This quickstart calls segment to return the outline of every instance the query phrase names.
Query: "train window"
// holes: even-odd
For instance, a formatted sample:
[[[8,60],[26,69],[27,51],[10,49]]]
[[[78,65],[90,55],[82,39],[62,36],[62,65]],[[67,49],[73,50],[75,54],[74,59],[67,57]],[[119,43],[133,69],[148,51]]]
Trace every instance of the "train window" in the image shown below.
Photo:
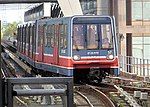
[[[48,26],[47,26],[45,39],[45,46],[46,46],[50,47],[51,45],[51,40],[50,42],[51,39],[50,38],[51,34],[50,36],[51,29],[51,25],[50,25]]]
[[[38,28],[38,46],[41,46],[43,43],[43,38],[44,30],[44,26],[39,25]]]
[[[98,36],[97,29],[97,25],[93,25],[95,24],[91,25],[87,25],[87,49],[98,49]]]
[[[112,42],[112,38],[111,25],[109,24],[104,24],[102,25],[101,26],[102,40],[102,48],[113,48]]]
[[[64,25],[64,48],[67,48],[67,25]]]
[[[51,47],[54,47],[54,40],[55,30],[55,26],[53,25],[51,25],[50,34],[50,41]]]
[[[25,27],[23,25],[22,32],[22,52],[24,52],[24,41],[25,31]]]
[[[77,24],[79,25],[74,25],[73,28],[73,49],[77,49],[76,50],[80,49],[84,49],[84,42],[85,38],[84,34],[83,25],[81,25]]]
[[[20,52],[22,52],[23,46],[23,28],[22,26],[20,32],[21,32],[20,36],[21,34],[20,39],[20,44],[21,44],[20,48]]]
[[[26,44],[26,25],[24,28],[24,36],[23,47],[23,51],[25,54]]]
[[[29,30],[30,28],[27,24],[26,29],[26,47],[25,52],[28,52],[26,53],[27,55],[28,57],[29,45],[29,39],[30,35]]]
[[[47,36],[47,46],[50,47],[51,46],[51,42],[50,33],[48,33]]]
[[[44,42],[45,46],[46,48],[47,46],[47,40],[48,32],[47,31],[48,27],[45,27],[45,29],[44,40],[45,44]]]
[[[63,50],[64,49],[67,47],[67,38],[66,40],[67,34],[67,25],[60,25],[60,46]]]
[[[52,35],[50,39],[51,47],[54,47],[54,37]]]
[[[29,38],[29,29],[27,25],[26,28],[26,38],[25,43],[26,41],[26,46],[27,46]]]
[[[63,48],[63,44],[64,40],[63,42],[63,36],[64,32],[63,29],[63,25],[60,25],[60,47]]]
[[[58,42],[59,44],[58,40],[58,36],[60,32],[59,31],[59,25],[55,25],[55,37],[54,35],[55,39],[54,37],[55,41],[54,39],[55,45],[57,48],[58,46]]]
[[[32,38],[33,34],[32,31],[33,33],[32,29],[33,31],[32,26],[30,26],[30,47],[32,44]]]
[[[38,46],[40,46],[40,36],[41,32],[40,34],[41,28],[40,24],[38,27]]]

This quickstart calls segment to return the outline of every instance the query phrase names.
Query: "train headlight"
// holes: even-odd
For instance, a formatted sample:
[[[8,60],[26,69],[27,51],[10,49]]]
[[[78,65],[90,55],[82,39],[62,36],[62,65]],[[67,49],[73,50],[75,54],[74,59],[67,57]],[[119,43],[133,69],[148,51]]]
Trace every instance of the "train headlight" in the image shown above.
[[[110,53],[107,57],[107,59],[111,59],[110,60],[114,59],[114,56],[111,54]]]
[[[111,59],[110,60],[114,59],[114,54],[113,56],[112,51],[108,51],[107,59]]]
[[[77,61],[81,59],[80,55],[75,55],[74,54],[73,59]]]

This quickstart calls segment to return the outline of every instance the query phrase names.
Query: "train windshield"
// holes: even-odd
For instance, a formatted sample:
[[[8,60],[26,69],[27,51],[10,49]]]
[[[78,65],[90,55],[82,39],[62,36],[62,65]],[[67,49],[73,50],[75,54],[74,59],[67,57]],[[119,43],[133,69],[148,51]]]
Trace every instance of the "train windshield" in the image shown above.
[[[104,49],[107,48],[113,48],[112,42],[112,38],[111,25],[109,24],[74,24],[73,27],[73,49],[78,50],[88,49],[91,50],[96,50],[104,48]]]

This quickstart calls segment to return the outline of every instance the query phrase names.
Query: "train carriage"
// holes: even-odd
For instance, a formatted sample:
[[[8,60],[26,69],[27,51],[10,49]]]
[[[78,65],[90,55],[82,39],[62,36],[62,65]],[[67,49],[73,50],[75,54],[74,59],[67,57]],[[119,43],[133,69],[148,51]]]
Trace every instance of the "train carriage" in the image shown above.
[[[107,16],[74,16],[72,17],[68,17],[49,19],[41,19],[34,22],[34,23],[18,27],[18,52],[19,56],[29,63],[35,68],[39,70],[53,73],[65,76],[74,76],[75,80],[95,80],[100,81],[108,74],[112,74],[119,75],[118,64],[118,50],[116,33],[115,26],[114,18]],[[21,50],[25,50],[27,52],[22,52]],[[24,36],[26,39],[25,41]],[[22,43],[22,45],[19,44]]]

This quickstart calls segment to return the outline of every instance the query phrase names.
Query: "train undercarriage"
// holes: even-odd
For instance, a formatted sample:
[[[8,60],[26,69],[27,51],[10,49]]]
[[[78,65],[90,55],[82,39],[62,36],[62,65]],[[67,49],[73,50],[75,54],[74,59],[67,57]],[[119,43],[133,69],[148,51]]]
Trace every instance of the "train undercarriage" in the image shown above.
[[[74,76],[74,82],[77,83],[94,83],[92,82],[97,83],[101,83],[103,79],[106,79],[104,78],[110,74],[113,74],[113,69],[103,68],[104,69],[96,68],[91,68],[89,69],[75,69]]]

